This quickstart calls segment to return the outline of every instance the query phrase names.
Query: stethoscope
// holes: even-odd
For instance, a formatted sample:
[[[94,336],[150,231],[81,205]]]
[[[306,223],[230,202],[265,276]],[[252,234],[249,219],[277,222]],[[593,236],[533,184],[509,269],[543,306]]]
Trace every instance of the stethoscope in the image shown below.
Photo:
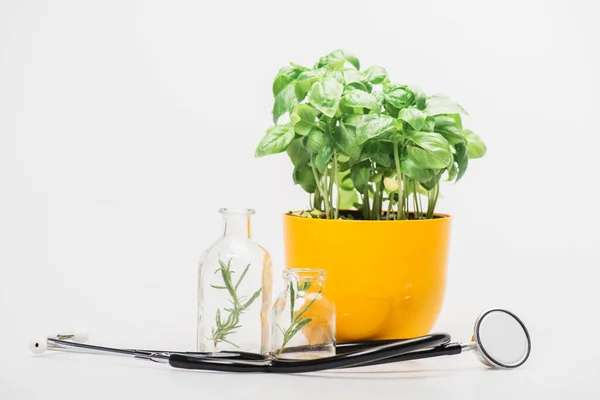
[[[133,349],[122,349],[85,344],[88,338],[87,332],[81,328],[72,333],[61,334],[41,340],[30,341],[30,348],[33,353],[40,354],[48,350],[60,350],[89,351],[116,354],[162,363],[167,363],[176,368],[200,370],[233,372],[294,373],[314,372],[331,369],[340,369],[367,366],[459,354],[466,351],[473,351],[484,365],[491,368],[512,369],[523,365],[529,357],[531,350],[531,342],[529,334],[523,322],[511,312],[501,309],[491,309],[482,314],[476,319],[472,340],[468,343],[451,343],[450,334],[438,333],[402,340],[369,341],[365,342],[337,344],[335,356],[305,360],[283,359],[268,355],[236,351],[206,352],[185,352]]]

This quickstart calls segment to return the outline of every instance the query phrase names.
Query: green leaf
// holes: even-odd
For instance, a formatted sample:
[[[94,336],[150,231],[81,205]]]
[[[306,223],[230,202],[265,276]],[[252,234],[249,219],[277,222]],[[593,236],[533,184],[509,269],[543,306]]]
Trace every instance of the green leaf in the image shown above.
[[[459,143],[464,143],[464,139],[461,135],[459,130],[456,125],[456,120],[451,117],[443,115],[439,115],[435,117],[435,124],[434,131],[440,134],[446,138],[451,145],[455,145]]]
[[[462,133],[463,138],[466,140],[468,153],[468,157],[471,159],[480,158],[484,156],[487,150],[485,143],[481,139],[480,137],[470,130],[463,130]]]
[[[315,124],[316,114],[315,110],[311,106],[307,104],[300,104],[295,107],[290,117],[290,121],[296,133],[300,135],[304,136],[308,135]]]
[[[398,118],[406,122],[416,131],[420,131],[424,124],[427,116],[425,113],[416,108],[410,107],[408,108],[402,108],[399,112]]]
[[[341,190],[344,190],[349,191],[354,190],[354,186],[352,181],[350,177],[350,172],[351,171],[347,170],[346,171],[338,173],[338,181],[337,183]]]
[[[372,114],[368,115],[363,115],[360,120],[360,121],[356,126],[356,135],[358,140],[358,144],[362,144],[370,139],[381,135],[395,128],[395,122],[392,117],[385,115],[375,115]]]
[[[301,166],[295,168],[293,173],[293,177],[294,183],[299,185],[308,193],[313,193],[316,191],[317,187],[316,181],[311,167],[307,165]]]
[[[427,169],[443,169],[450,165],[453,160],[452,150],[448,142],[440,135],[434,133],[420,132],[416,132],[408,137],[415,145],[411,146],[407,146],[407,152],[408,158],[412,160],[418,168]]]
[[[343,86],[347,83],[345,81],[344,74],[343,73],[337,70],[335,70],[325,69],[324,78],[332,78],[334,79]]]
[[[332,52],[325,56],[320,58],[316,65],[317,68],[323,67],[327,67],[333,69],[342,69],[347,61],[351,64],[358,70],[360,70],[360,65],[359,60],[349,52],[339,49]]]
[[[353,190],[341,190],[340,193],[340,209],[345,209],[343,210],[351,209],[354,207],[354,203],[358,203],[358,196],[355,190],[351,189]]]
[[[468,115],[462,106],[443,95],[435,95],[428,98],[426,106],[425,111],[428,115],[433,116],[443,114],[463,114]]]
[[[385,100],[394,107],[400,109],[408,107],[412,105],[414,101],[414,97],[413,93],[400,87],[395,87],[391,91],[384,93]]]
[[[375,111],[379,114],[380,106],[376,98],[372,95],[362,90],[355,89],[346,93],[343,98],[343,104],[349,107],[357,107],[366,108]]]
[[[350,176],[354,184],[354,186],[358,191],[362,193],[366,190],[367,186],[370,176],[370,162],[362,162],[352,166],[350,172]]]
[[[291,143],[295,136],[293,128],[288,124],[271,127],[260,142],[255,152],[255,157],[262,157],[262,156],[280,153],[286,150]]]
[[[460,114],[451,114],[447,116],[454,118],[456,127],[461,131],[463,130],[462,120]]]
[[[383,82],[387,77],[387,71],[382,67],[377,65],[373,65],[365,70],[363,74],[366,80],[373,84],[379,84]]]
[[[348,162],[351,158],[350,156],[342,153],[338,153],[337,156],[337,158],[338,162],[343,163]]]
[[[428,190],[430,190],[434,188],[439,182],[444,170],[440,170],[436,173],[434,173],[434,175],[429,181],[425,182],[420,182],[422,187]]]
[[[341,120],[334,133],[334,140],[338,147],[347,155],[357,160],[360,156],[361,149],[357,142],[356,133],[356,128],[353,126],[344,124]]]
[[[273,95],[276,96],[286,87],[298,77],[300,73],[304,71],[308,71],[308,68],[296,65],[289,65],[291,66],[286,66],[280,69],[274,80],[273,85]]]
[[[428,132],[434,132],[435,122],[433,118],[431,117],[427,117],[421,129],[421,131]]]
[[[262,290],[262,288],[260,289],[258,289],[242,306],[242,309],[247,309],[256,299],[260,294]]]
[[[455,147],[454,161],[456,162],[458,168],[458,172],[456,178],[456,183],[460,180],[466,171],[468,164],[469,159],[468,154],[467,145],[463,143],[458,143]]]
[[[369,89],[364,83],[360,82],[351,82],[347,84],[346,88],[351,87],[356,89],[361,90],[368,93],[369,92],[371,91]]]
[[[448,181],[451,181],[455,179],[458,173],[458,168],[457,163],[453,162],[447,169],[448,173]]]
[[[288,112],[291,112],[298,103],[294,88],[294,84],[291,84],[282,89],[275,98],[274,106],[272,111],[274,124],[275,122],[276,124],[280,116]]]
[[[333,78],[325,78],[323,81],[314,83],[311,88],[308,97],[311,104],[318,110],[330,118],[334,117],[338,109],[343,90],[343,85]]]
[[[412,159],[409,158],[401,161],[401,171],[407,176],[420,182],[427,182],[432,179],[434,175],[433,170],[429,169],[420,168]]]
[[[363,78],[360,72],[354,69],[344,69],[343,74],[344,80],[346,84],[355,83],[360,83],[363,79]]]
[[[378,164],[387,168],[391,166],[392,162],[390,155],[392,152],[392,148],[389,143],[384,143],[377,141],[367,141],[364,145],[360,157],[360,161],[364,160],[369,159]]]
[[[304,140],[304,146],[307,151],[312,154],[317,154],[324,146],[328,144],[327,138],[324,132],[314,127],[309,134]]]
[[[297,167],[306,166],[310,159],[310,155],[305,149],[302,143],[302,139],[298,138],[299,139],[294,139],[287,149],[288,156],[289,156],[294,166]]]
[[[319,81],[323,78],[325,74],[325,70],[311,70],[300,73],[297,78],[295,84],[295,89],[296,95],[299,101],[305,98],[311,87],[315,82]]]
[[[326,169],[333,154],[334,150],[330,145],[326,145],[319,151],[315,159],[315,165],[319,172],[323,173]]]

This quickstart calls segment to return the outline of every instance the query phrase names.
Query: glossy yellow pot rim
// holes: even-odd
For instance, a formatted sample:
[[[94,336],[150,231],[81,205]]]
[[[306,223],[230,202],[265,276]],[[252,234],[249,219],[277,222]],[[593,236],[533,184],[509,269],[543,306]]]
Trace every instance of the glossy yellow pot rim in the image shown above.
[[[381,223],[392,224],[404,224],[409,223],[428,224],[438,223],[445,220],[452,219],[451,214],[435,213],[433,215],[439,218],[426,219],[414,220],[354,220],[332,219],[312,218],[308,218],[297,216],[291,215],[289,212],[283,215],[286,218],[296,218],[300,220],[304,220],[311,221],[311,223],[325,223],[332,224],[336,223],[345,224],[377,224]]]

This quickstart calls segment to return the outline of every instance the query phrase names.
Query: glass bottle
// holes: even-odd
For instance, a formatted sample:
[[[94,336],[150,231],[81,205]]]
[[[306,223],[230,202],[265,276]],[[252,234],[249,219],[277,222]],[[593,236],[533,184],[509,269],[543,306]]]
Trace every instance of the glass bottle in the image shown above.
[[[280,358],[307,359],[325,357],[335,355],[335,310],[333,305],[323,294],[326,271],[318,269],[289,269],[283,271],[283,277],[285,281],[284,289],[277,298],[273,306],[271,336],[271,355]]]
[[[234,350],[266,354],[269,350],[270,338],[270,314],[272,298],[272,265],[270,256],[264,248],[251,240],[250,227],[250,218],[254,211],[250,209],[221,209],[225,226],[223,236],[206,251],[199,265],[198,276],[197,343],[197,351],[213,351]]]

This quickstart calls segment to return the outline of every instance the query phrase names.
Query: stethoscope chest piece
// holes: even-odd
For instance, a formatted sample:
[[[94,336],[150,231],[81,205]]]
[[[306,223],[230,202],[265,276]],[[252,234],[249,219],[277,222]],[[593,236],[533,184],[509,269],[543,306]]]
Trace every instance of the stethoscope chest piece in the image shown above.
[[[529,357],[531,350],[531,342],[529,333],[523,322],[515,315],[507,310],[499,309],[493,309],[485,312],[479,316],[475,323],[472,341],[468,347],[469,350],[473,350],[480,361],[485,365],[492,368],[511,369],[518,367],[525,363]]]

